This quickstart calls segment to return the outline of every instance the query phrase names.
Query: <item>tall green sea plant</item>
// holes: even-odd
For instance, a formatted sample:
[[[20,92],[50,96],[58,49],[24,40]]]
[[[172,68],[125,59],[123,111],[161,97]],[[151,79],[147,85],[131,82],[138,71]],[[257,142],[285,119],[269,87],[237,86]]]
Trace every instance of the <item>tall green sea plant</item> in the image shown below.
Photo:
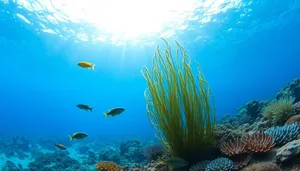
[[[189,161],[192,158],[202,156],[204,152],[214,146],[215,142],[213,131],[213,126],[216,121],[214,99],[208,83],[201,72],[199,64],[197,62],[197,73],[194,77],[190,63],[190,58],[182,45],[176,41],[176,45],[177,45],[175,57],[173,56],[171,47],[167,41],[163,39],[167,47],[164,50],[164,54],[161,53],[159,45],[153,58],[152,68],[151,72],[147,67],[143,67],[142,73],[147,82],[148,87],[145,91],[145,96],[148,120],[157,131],[158,135],[164,146],[173,156],[184,158]]]

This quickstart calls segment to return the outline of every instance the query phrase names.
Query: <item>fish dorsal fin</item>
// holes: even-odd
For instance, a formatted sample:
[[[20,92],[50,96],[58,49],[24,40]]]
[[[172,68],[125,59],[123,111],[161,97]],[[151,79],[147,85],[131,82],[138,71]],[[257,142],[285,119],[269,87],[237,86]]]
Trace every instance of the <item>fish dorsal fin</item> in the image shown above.
[[[78,133],[78,132],[74,132],[73,135],[79,134]]]

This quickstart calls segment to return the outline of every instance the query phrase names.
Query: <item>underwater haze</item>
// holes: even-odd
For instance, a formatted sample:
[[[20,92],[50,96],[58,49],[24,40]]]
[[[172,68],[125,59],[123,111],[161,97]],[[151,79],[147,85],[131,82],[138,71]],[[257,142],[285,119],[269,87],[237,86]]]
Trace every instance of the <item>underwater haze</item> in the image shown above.
[[[300,61],[300,0],[294,0],[150,0],[98,0],[63,0],[0,0],[0,54],[1,58],[0,77],[0,102],[1,108],[0,133],[1,137],[22,136],[31,141],[47,139],[64,140],[69,144],[69,135],[78,132],[88,133],[88,137],[79,143],[83,144],[92,140],[107,141],[114,140],[123,141],[134,138],[144,141],[160,141],[156,137],[156,131],[148,121],[144,92],[148,85],[141,72],[143,66],[152,68],[152,59],[158,45],[163,49],[165,46],[162,38],[166,39],[174,50],[176,48],[175,39],[183,46],[191,58],[192,68],[196,67],[195,60],[199,63],[201,70],[210,86],[215,100],[217,121],[227,114],[234,116],[242,105],[252,100],[269,100],[274,98],[280,89],[300,75],[299,65]],[[119,115],[106,118],[103,113],[115,107],[122,107],[126,110]],[[94,70],[80,67],[77,63],[85,61],[95,64]],[[79,109],[77,104],[87,104],[93,108],[92,112]],[[25,169],[32,158],[26,162],[21,163]],[[3,156],[1,164],[5,164]]]

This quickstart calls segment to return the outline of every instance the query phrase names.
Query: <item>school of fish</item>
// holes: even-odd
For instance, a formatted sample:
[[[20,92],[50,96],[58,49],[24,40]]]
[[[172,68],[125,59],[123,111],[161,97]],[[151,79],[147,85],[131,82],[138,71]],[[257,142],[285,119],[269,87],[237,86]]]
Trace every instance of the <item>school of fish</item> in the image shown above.
[[[120,107],[116,107],[111,109],[107,111],[109,112],[104,112],[105,117],[111,116],[113,117],[120,114],[125,111],[125,108]],[[73,135],[69,135],[70,141],[75,140],[81,140],[89,136],[87,134],[83,132],[74,132]],[[95,66],[96,65],[89,62],[83,61],[76,64],[82,68],[95,70],[94,68]],[[83,110],[93,112],[93,108],[91,107],[87,104],[78,104],[76,105],[79,109]],[[67,148],[62,144],[55,144],[53,145],[62,150],[67,150]]]
[[[176,157],[169,157],[171,158],[164,159],[160,159],[156,162],[163,162],[169,165],[173,168],[177,168],[186,166],[188,164],[184,159]],[[103,113],[106,119],[107,118],[110,116],[113,117],[117,115],[119,115],[125,111],[125,108],[121,107],[117,107],[110,109],[106,112]],[[75,140],[81,140],[89,136],[87,134],[83,132],[74,132],[73,135],[69,135],[70,141]],[[91,64],[93,63],[82,61],[84,62],[79,62],[78,65],[79,66],[86,69],[90,69],[94,70],[95,64]],[[76,105],[79,109],[83,110],[93,112],[93,108],[91,107],[87,104],[78,104]],[[67,148],[62,144],[54,144],[56,147],[62,150],[67,150]]]

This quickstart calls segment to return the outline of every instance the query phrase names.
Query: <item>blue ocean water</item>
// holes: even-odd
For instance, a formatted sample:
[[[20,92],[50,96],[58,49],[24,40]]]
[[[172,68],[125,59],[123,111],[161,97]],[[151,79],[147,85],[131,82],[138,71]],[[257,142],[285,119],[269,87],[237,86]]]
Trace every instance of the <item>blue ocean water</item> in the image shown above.
[[[127,139],[132,138],[153,139],[156,132],[151,126],[147,118],[144,95],[147,84],[141,73],[142,66],[151,67],[151,61],[157,45],[163,45],[162,36],[174,46],[174,40],[179,41],[186,49],[193,61],[198,61],[205,76],[210,84],[215,98],[218,118],[226,114],[235,114],[240,106],[251,100],[267,100],[274,97],[279,89],[299,75],[300,5],[300,0],[209,0],[143,1],[98,1],[10,0],[0,0],[0,54],[1,58],[0,77],[0,102],[1,106],[0,135],[19,135],[37,139],[45,137],[59,137],[68,139],[68,135],[74,132],[85,132],[89,134],[89,139]],[[105,118],[103,113],[114,107],[122,107],[126,109],[124,113],[113,118]],[[81,61],[88,61],[96,65],[94,71],[81,68],[76,64]],[[75,107],[80,103],[88,104],[95,108],[93,112],[86,112]]]

